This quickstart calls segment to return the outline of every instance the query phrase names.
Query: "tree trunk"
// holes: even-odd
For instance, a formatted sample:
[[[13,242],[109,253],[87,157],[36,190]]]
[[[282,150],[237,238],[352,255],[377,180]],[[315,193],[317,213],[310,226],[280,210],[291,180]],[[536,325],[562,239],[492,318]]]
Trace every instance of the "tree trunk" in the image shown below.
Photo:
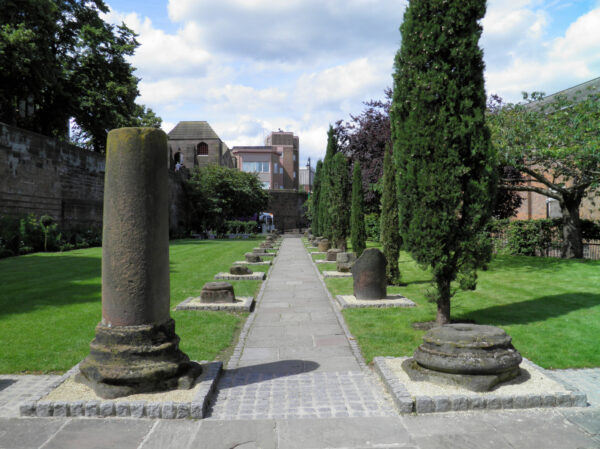
[[[451,307],[450,301],[451,297],[450,282],[445,280],[438,280],[437,285],[438,289],[437,310],[436,324],[440,326],[451,323],[450,315]]]
[[[561,257],[570,259],[575,258],[583,258],[583,248],[581,226],[579,215],[579,208],[581,199],[574,198],[576,199],[566,200],[560,203],[562,215],[563,233],[563,244],[561,253]]]

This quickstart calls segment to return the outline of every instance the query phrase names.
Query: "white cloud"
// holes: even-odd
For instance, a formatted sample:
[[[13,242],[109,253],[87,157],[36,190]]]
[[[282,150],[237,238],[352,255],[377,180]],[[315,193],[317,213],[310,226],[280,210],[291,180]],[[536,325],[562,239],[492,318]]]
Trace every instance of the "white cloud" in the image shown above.
[[[523,13],[523,17],[540,17],[539,22],[524,26],[528,21],[522,22],[509,33],[502,33],[502,27],[490,25],[490,30],[484,27],[484,33],[488,38],[484,43],[487,64],[486,77],[486,85],[488,93],[497,93],[505,99],[511,101],[520,101],[522,91],[542,91],[549,94],[596,77],[600,74],[600,53],[598,43],[600,39],[600,7],[580,17],[569,26],[565,34],[550,40],[544,40],[545,28],[549,22],[543,15],[531,10],[527,13]],[[502,42],[503,48],[499,51],[500,41],[495,41],[494,32],[509,40]],[[502,58],[489,57],[494,54],[502,54]]]
[[[203,31],[201,37],[207,44],[209,51],[242,57],[250,56],[254,59],[286,61],[306,60],[335,55],[363,54],[376,46],[395,46],[399,39],[398,26],[401,21],[406,1],[342,0],[287,0],[283,1],[251,0],[169,0],[168,9],[171,20],[184,23],[195,22]]]

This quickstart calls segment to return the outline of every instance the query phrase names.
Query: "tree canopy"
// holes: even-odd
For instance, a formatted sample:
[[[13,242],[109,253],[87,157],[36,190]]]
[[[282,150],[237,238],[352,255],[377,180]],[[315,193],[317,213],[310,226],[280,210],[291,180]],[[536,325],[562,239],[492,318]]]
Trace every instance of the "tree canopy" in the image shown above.
[[[600,181],[600,92],[586,91],[570,97],[559,95],[545,100],[540,92],[525,96],[526,104],[498,104],[489,118],[494,144],[499,148],[499,155],[503,163],[514,167],[533,182],[515,184],[514,179],[503,178],[503,187],[508,190],[535,192],[557,200],[561,208],[563,223],[563,257],[574,258],[583,258],[583,250],[579,209],[584,196],[597,195]]]
[[[355,161],[353,169],[351,201],[351,243],[353,252],[355,252],[358,258],[366,248],[366,238],[367,240],[364,212],[364,199],[360,161]]]
[[[486,102],[483,73],[483,53],[477,44],[482,30],[480,22],[485,12],[485,0],[433,0],[429,1],[411,1],[405,12],[401,28],[402,44],[395,60],[393,101],[390,113],[396,163],[401,234],[404,246],[421,265],[431,267],[436,290],[433,296],[437,303],[437,323],[441,325],[450,322],[450,300],[453,294],[451,283],[458,278],[462,288],[475,288],[476,267],[489,260],[491,249],[482,231],[491,214],[496,185],[496,163],[485,118]]]
[[[221,233],[224,229],[226,220],[247,218],[265,209],[268,204],[268,193],[262,188],[262,184],[255,173],[250,173],[231,168],[214,165],[209,165],[204,167],[194,169],[190,177],[186,182],[186,189],[190,203],[190,212],[192,225],[198,230],[214,230]]]
[[[383,190],[380,221],[381,239],[384,254],[387,260],[386,273],[388,283],[392,285],[398,285],[401,281],[401,275],[398,262],[402,240],[400,236],[398,202],[396,191],[397,187],[396,180],[396,171],[392,161],[391,153],[389,147],[385,151],[384,161]]]
[[[158,127],[161,121],[152,111],[134,102],[139,93],[137,86],[139,79],[133,75],[134,69],[126,59],[133,54],[138,45],[134,32],[124,25],[114,26],[103,21],[100,15],[109,11],[103,0],[6,0],[0,9],[0,115],[0,121],[47,135],[64,139],[68,136],[69,120],[73,118],[77,125],[77,141],[96,151],[104,151],[107,133],[110,129],[126,126],[148,125]]]
[[[350,115],[350,120],[345,122],[340,120],[336,124],[335,131],[338,138],[341,152],[354,161],[360,161],[365,202],[365,212],[370,213],[379,213],[381,191],[379,183],[383,175],[383,163],[385,148],[391,145],[391,137],[389,113],[392,93],[391,89],[385,89],[385,100],[372,100],[365,102],[366,109],[358,115]]]

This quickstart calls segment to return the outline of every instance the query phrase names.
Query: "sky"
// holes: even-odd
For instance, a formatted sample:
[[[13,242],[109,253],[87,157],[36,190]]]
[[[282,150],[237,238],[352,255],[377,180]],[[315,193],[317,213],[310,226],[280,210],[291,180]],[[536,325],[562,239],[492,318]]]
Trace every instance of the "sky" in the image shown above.
[[[163,120],[163,128],[167,133],[180,121],[206,120],[227,145],[263,145],[266,134],[279,129],[293,132],[300,137],[300,166],[305,165],[309,156],[314,166],[317,159],[324,157],[329,124],[348,119],[364,110],[363,101],[383,98],[386,87],[391,87],[394,56],[401,43],[400,29],[407,0],[107,0],[110,10],[104,20],[117,24],[123,22],[137,33],[140,45],[131,61],[140,80],[138,102],[152,108]],[[523,91],[553,93],[600,76],[600,0],[488,0],[480,45],[484,49],[486,94],[499,94],[505,101],[518,102]]]

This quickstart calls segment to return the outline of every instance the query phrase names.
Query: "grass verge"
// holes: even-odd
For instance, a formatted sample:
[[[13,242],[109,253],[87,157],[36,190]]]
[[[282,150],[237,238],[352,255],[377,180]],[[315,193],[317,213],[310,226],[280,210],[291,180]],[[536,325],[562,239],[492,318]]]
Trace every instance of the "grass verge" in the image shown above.
[[[101,318],[101,247],[62,253],[38,253],[0,260],[0,373],[59,373],[69,369],[88,354],[95,327]],[[183,240],[170,243],[170,283],[172,308],[188,297],[198,295],[203,284],[212,280],[216,272],[227,271],[232,262],[243,259],[243,254],[258,245],[257,240]],[[194,360],[218,360],[232,343],[237,329],[241,327],[247,314],[239,313],[196,311],[172,311],[171,315],[176,321],[176,331],[181,339],[180,347]],[[233,281],[236,295],[249,296],[257,293],[261,281]],[[252,271],[266,271],[269,266],[256,266]]]
[[[596,367],[600,366],[600,276],[600,261],[574,260],[517,256],[495,256],[487,271],[480,271],[477,289],[473,291],[459,291],[452,299],[452,320],[467,320],[502,327],[513,339],[513,343],[522,355],[545,368],[554,369]],[[418,306],[412,309],[362,309],[344,310],[343,314],[352,332],[357,339],[367,362],[378,356],[410,356],[422,340],[423,331],[414,329],[412,323],[435,320],[436,305],[426,300],[426,291],[431,288],[429,272],[418,267],[408,254],[403,252],[400,258],[401,279],[408,284],[402,287],[388,287],[388,293],[400,293],[416,302]],[[326,279],[326,283],[332,294],[352,294],[352,278]]]

